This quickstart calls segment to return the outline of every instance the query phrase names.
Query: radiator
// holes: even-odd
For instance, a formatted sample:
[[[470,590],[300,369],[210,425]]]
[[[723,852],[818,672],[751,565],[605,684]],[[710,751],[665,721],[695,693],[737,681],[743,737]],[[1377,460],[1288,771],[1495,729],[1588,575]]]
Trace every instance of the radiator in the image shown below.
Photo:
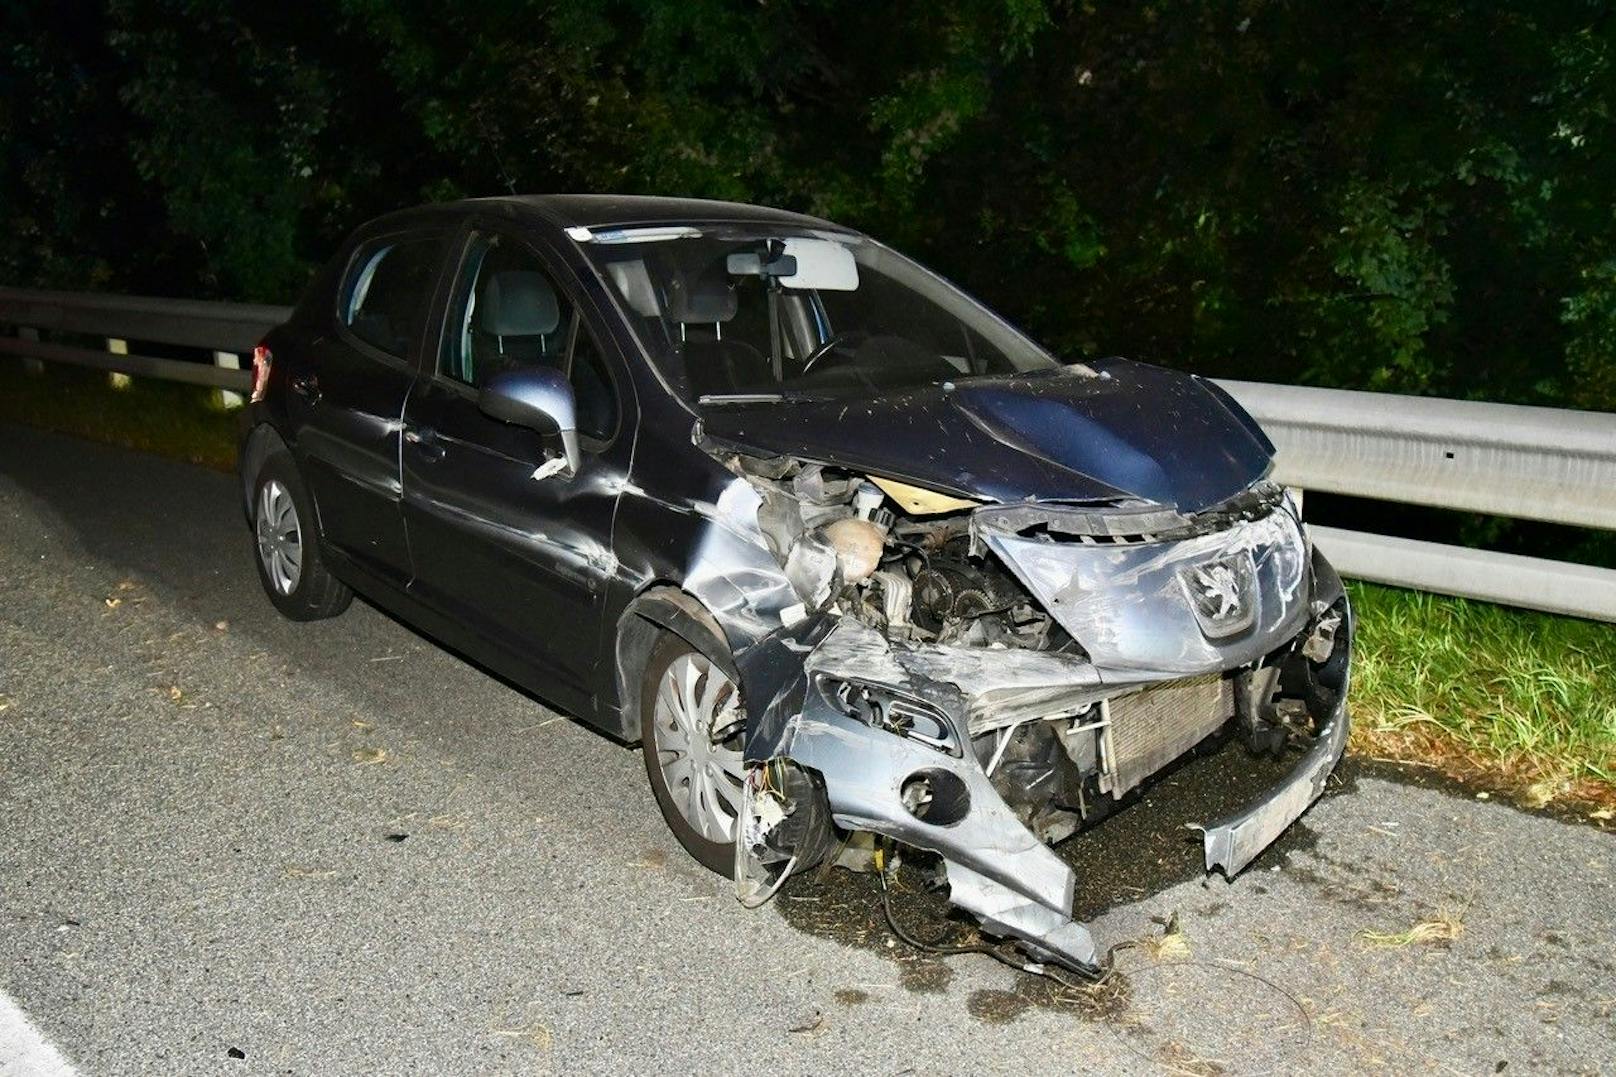
[[[1102,767],[1099,782],[1101,791],[1118,798],[1221,727],[1235,713],[1232,679],[1215,674],[1162,684],[1109,702],[1110,722],[1101,735]]]

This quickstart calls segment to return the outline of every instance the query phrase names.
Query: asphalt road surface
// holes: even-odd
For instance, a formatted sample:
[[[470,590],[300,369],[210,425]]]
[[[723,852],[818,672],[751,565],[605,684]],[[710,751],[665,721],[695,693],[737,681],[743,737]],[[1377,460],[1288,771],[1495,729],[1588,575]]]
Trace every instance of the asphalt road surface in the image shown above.
[[[981,956],[923,957],[891,943],[860,880],[839,871],[758,911],[741,909],[726,882],[688,862],[657,816],[638,755],[573,723],[360,602],[335,621],[299,626],[280,620],[259,590],[232,480],[221,474],[59,437],[0,426],[0,1073],[171,1074],[193,1073],[788,1072],[903,1073],[1616,1072],[1616,839],[1605,833],[1362,773],[1317,806],[1279,847],[1232,883],[1193,874],[1195,848],[1171,781],[1138,809],[1154,828],[1107,823],[1091,839],[1098,870],[1079,894],[1100,940],[1156,939],[1176,911],[1183,945],[1121,951],[1116,979],[1097,992],[1063,993]],[[1457,939],[1378,946],[1366,933],[1394,934],[1442,917],[1463,924]]]

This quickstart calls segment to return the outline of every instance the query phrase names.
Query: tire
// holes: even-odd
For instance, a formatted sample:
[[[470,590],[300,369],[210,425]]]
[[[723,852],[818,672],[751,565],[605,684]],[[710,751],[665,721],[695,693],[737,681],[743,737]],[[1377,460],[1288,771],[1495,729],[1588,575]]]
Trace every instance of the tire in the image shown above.
[[[282,614],[293,621],[308,621],[332,617],[344,611],[353,599],[352,591],[331,574],[322,561],[313,503],[290,456],[282,451],[266,458],[254,481],[252,503],[253,557],[262,586],[271,601]]]
[[[713,662],[681,637],[666,633],[655,646],[648,661],[641,686],[641,726],[642,754],[651,788],[669,829],[691,856],[715,873],[733,875],[735,817],[745,770],[742,759],[743,723],[737,688]],[[715,719],[720,730],[731,730],[715,745],[709,739]],[[692,711],[697,716],[692,724],[682,720]]]

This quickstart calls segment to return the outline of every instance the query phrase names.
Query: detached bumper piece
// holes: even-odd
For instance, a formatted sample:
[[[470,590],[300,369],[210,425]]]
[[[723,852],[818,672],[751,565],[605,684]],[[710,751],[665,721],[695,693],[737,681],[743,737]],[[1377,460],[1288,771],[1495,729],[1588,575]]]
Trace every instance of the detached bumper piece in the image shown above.
[[[1305,699],[1316,724],[1315,740],[1284,783],[1244,811],[1202,828],[1206,871],[1221,869],[1229,879],[1245,868],[1323,793],[1327,780],[1341,758],[1347,742],[1350,722],[1347,705],[1355,624],[1352,611],[1333,569],[1320,559],[1315,562],[1329,604],[1315,601],[1316,614],[1303,654],[1312,649],[1306,669]],[[1319,625],[1330,626],[1328,632],[1320,632]]]
[[[1244,811],[1202,829],[1207,873],[1221,869],[1229,879],[1244,869],[1319,797],[1344,751],[1349,723],[1343,696],[1313,744],[1286,782]]]

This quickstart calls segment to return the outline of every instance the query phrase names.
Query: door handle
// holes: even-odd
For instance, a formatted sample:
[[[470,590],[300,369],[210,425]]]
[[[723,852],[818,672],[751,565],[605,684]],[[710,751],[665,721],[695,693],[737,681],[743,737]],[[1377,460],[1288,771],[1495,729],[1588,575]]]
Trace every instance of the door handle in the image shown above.
[[[313,402],[318,400],[320,396],[319,382],[316,375],[309,373],[298,375],[291,378],[289,384],[293,391]]]
[[[435,462],[443,458],[445,450],[438,438],[436,431],[428,427],[410,427],[405,430],[403,436],[406,442],[416,447],[424,459],[430,462]]]

